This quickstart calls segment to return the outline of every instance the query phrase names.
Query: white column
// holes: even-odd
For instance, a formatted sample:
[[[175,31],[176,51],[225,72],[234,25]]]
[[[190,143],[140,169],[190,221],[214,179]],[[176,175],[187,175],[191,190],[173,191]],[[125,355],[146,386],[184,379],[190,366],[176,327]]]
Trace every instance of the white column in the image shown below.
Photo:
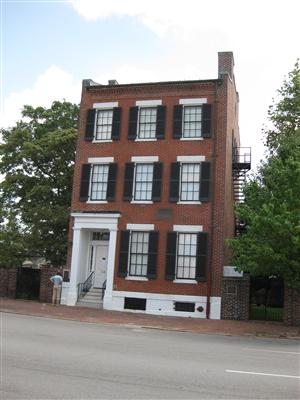
[[[117,236],[117,229],[112,229],[114,230],[110,230],[110,236],[109,243],[108,256],[107,271],[106,286],[105,295],[103,301],[103,308],[106,309],[110,309],[111,307],[112,300],[113,284],[114,275],[115,259],[116,248]]]
[[[67,305],[72,306],[76,305],[77,299],[77,293],[78,275],[80,264],[80,256],[81,242],[82,232],[80,228],[73,228],[73,237],[72,256],[71,263],[70,280],[70,284],[67,301]]]

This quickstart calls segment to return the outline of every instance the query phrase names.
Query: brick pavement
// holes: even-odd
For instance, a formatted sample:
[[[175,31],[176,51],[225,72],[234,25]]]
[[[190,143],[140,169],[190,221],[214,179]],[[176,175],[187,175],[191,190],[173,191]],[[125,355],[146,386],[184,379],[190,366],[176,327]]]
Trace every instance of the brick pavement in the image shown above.
[[[51,304],[25,300],[16,300],[0,298],[0,312],[11,313],[43,317],[103,324],[111,324],[120,326],[141,327],[174,331],[181,331],[194,333],[227,335],[240,336],[260,336],[282,338],[291,338],[300,339],[300,332],[299,327],[286,326],[282,323],[259,321],[242,321],[220,320],[203,320],[191,318],[156,316],[139,313],[121,312],[79,307],[70,307],[62,305],[58,306],[52,306]]]

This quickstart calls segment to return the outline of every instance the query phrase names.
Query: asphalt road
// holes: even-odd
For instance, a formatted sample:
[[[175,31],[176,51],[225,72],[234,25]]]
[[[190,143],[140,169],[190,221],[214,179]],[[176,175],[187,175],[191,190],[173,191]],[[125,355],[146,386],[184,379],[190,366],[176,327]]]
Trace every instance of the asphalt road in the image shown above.
[[[300,399],[300,342],[295,340],[216,336],[125,327],[109,326],[1,313],[1,400],[12,399]]]

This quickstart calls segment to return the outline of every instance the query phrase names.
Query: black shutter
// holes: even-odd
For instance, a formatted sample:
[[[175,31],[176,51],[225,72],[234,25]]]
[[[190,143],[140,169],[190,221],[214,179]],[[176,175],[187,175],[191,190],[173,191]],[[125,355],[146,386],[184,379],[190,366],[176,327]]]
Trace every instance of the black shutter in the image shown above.
[[[112,131],[111,136],[112,140],[119,140],[120,138],[120,133],[121,115],[122,109],[119,107],[114,107],[113,110],[112,129]]]
[[[87,112],[87,119],[86,123],[85,140],[87,141],[91,141],[94,139],[95,121],[96,113],[96,109],[89,109]]]
[[[83,164],[82,167],[81,177],[80,194],[80,201],[84,202],[88,200],[89,191],[89,187],[91,168],[91,164]]]
[[[175,232],[168,232],[167,237],[166,261],[166,279],[169,280],[174,280],[175,278],[176,257],[177,251],[176,252],[177,242],[177,233]]]
[[[201,129],[201,133],[203,138],[210,138],[212,135],[212,105],[210,104],[203,104],[202,107],[202,112]]]
[[[148,255],[147,276],[150,279],[156,279],[157,261],[158,250],[158,246],[159,232],[155,231],[151,231],[153,232],[149,232],[149,240]]]
[[[157,108],[157,112],[156,131],[156,138],[159,139],[164,139],[165,135],[165,129],[166,111],[166,106],[158,106]]]
[[[173,111],[173,138],[175,138],[177,139],[182,137],[182,122],[183,106],[181,105],[175,105]]]
[[[137,135],[137,127],[138,113],[139,107],[130,107],[129,114],[128,133],[128,139],[131,140],[135,140]]]
[[[115,197],[116,180],[117,176],[117,171],[118,165],[115,163],[110,163],[109,165],[109,169],[107,187],[107,201],[114,201]]]
[[[125,168],[124,187],[123,196],[123,200],[131,201],[132,199],[133,186],[134,170],[134,163],[130,162],[131,163],[126,163]]]
[[[206,280],[207,255],[208,251],[208,234],[209,233],[203,232],[197,234],[197,245],[196,266],[196,279],[197,281]]]
[[[152,201],[157,202],[161,200],[161,194],[162,174],[163,166],[161,162],[155,162],[153,168],[153,175],[152,194]]]
[[[127,231],[121,231],[120,245],[119,262],[118,275],[122,277],[128,276],[127,275],[128,261],[129,249],[129,245],[130,231],[125,230]]]
[[[181,163],[177,162],[175,163],[171,163],[170,183],[169,196],[169,201],[172,202],[176,202],[179,200],[179,196],[180,176],[180,164]]]
[[[201,165],[201,174],[199,199],[200,201],[205,202],[209,201],[210,191],[210,167],[211,163],[209,162],[202,162]]]

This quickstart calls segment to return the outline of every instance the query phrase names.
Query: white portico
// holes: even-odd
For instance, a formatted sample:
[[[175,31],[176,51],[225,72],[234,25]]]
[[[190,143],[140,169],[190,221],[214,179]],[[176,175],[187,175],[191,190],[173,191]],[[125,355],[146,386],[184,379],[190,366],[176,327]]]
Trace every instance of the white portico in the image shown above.
[[[111,303],[113,286],[113,281],[118,224],[118,220],[121,214],[117,213],[98,212],[96,213],[72,213],[71,215],[74,219],[71,267],[70,284],[67,299],[67,305],[72,306],[76,304],[78,295],[78,284],[84,282],[93,270],[95,274],[95,286],[102,287],[104,282],[106,287],[103,303],[104,309],[106,303]]]

